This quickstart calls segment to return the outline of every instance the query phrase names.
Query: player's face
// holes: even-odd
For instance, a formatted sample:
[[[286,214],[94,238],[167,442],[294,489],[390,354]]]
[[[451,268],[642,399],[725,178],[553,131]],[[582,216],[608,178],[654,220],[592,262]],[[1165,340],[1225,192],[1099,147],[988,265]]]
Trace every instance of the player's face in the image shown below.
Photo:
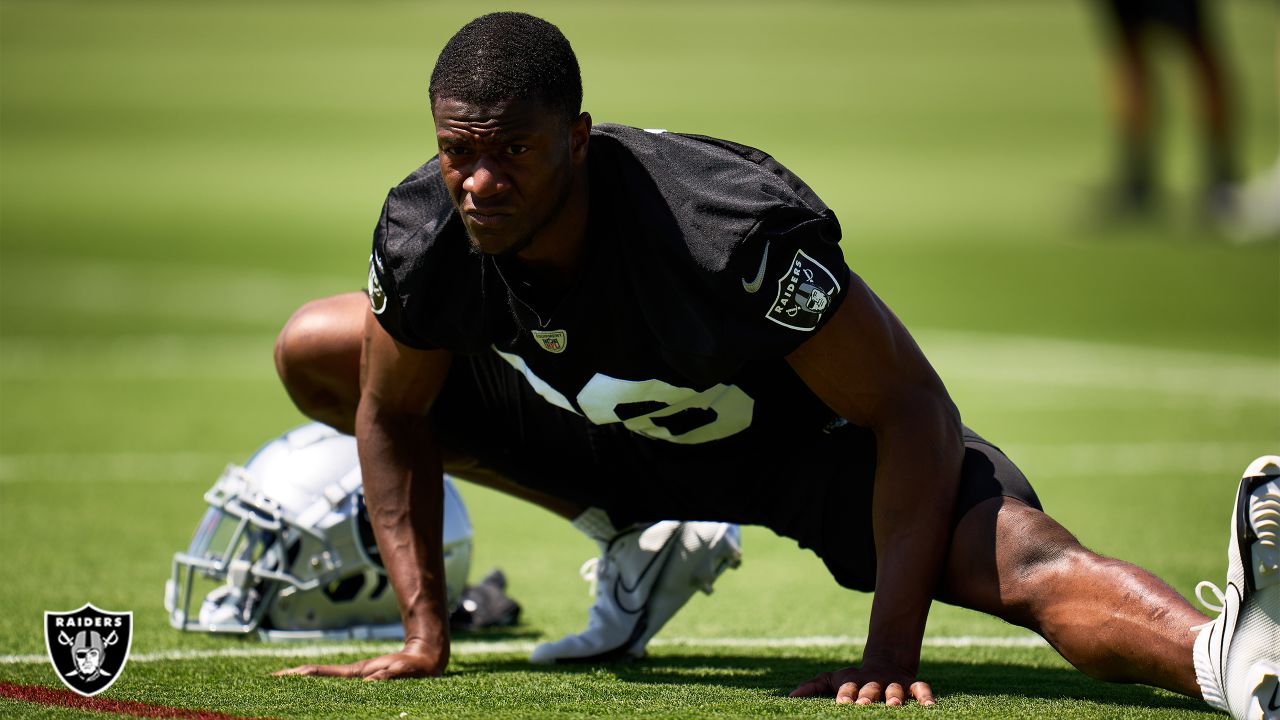
[[[540,232],[564,212],[575,173],[585,156],[585,131],[580,131],[581,120],[569,125],[561,115],[531,101],[512,101],[492,107],[481,107],[446,98],[438,98],[433,107],[442,175],[473,244],[479,251],[493,255],[518,253],[534,242]]]

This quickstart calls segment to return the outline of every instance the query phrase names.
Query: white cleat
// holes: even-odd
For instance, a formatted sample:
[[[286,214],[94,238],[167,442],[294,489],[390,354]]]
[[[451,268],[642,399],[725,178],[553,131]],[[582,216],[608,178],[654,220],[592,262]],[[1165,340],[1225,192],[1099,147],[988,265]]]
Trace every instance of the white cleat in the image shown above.
[[[1200,627],[1193,653],[1196,675],[1206,702],[1240,720],[1280,720],[1280,456],[1263,456],[1254,461],[1243,474],[1233,511],[1228,558],[1227,586],[1223,590],[1208,581],[1197,585],[1197,596],[1207,608],[1221,612],[1217,619]],[[1215,594],[1217,601],[1203,597],[1205,589]]]
[[[662,521],[646,527],[624,531],[602,546],[602,555],[587,562],[583,567],[583,578],[595,581],[595,598],[586,631],[536,646],[530,658],[533,663],[600,663],[642,657],[648,642],[698,589],[710,594],[715,579],[726,569],[741,563],[740,528],[729,523]]]

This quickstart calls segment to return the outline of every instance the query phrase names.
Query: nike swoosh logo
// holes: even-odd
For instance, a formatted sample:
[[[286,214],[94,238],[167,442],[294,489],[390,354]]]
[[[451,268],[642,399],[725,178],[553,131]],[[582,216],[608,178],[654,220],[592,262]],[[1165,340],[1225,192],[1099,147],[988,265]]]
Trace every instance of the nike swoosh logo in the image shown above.
[[[677,540],[673,535],[666,543],[661,550],[650,559],[643,570],[638,574],[633,585],[629,588],[620,573],[613,588],[615,602],[625,613],[634,614],[646,611],[643,603],[636,609],[630,609],[624,599],[633,599],[632,596],[646,584],[646,578],[652,569],[655,578],[660,575],[662,570],[670,559]],[[647,586],[651,594],[656,578]],[[682,528],[677,528],[675,532],[680,532]],[[645,601],[651,596],[645,595]]]
[[[1280,681],[1276,685],[1273,689],[1273,693],[1268,703],[1268,710],[1273,711],[1280,710],[1280,702],[1278,702],[1278,698],[1280,698]]]
[[[748,293],[757,293],[761,288],[766,270],[769,248],[769,242],[767,241],[758,272],[754,279],[749,284],[745,279],[741,279],[743,289]]]

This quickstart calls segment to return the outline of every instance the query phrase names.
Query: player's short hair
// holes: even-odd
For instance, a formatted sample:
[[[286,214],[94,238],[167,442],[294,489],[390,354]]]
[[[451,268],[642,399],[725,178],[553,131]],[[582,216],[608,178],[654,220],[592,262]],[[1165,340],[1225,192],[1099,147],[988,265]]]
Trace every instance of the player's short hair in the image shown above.
[[[555,25],[531,15],[515,12],[497,12],[477,18],[462,28],[447,42],[436,63],[430,81],[429,94],[432,105],[442,97],[482,106],[491,105],[515,99],[536,101],[555,111],[562,113],[569,123],[577,118],[581,109],[582,89],[579,65],[569,42]]]

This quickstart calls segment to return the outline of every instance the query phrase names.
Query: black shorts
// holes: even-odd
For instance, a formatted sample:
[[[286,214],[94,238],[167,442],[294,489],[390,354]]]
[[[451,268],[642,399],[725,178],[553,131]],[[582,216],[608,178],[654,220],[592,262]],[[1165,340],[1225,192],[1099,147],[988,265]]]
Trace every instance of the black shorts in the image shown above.
[[[1200,0],[1106,0],[1105,5],[1113,23],[1117,29],[1126,34],[1135,35],[1149,27],[1162,26],[1189,37],[1196,37],[1204,34],[1204,16]]]
[[[525,378],[494,353],[475,356],[456,356],[445,386],[431,413],[437,436],[451,451],[464,454],[519,484],[558,497],[605,510],[617,526],[664,519],[724,521],[765,526],[818,553],[841,586],[867,591],[874,590],[876,559],[870,512],[876,462],[875,438],[869,430],[848,424],[805,435],[782,452],[744,431],[734,438],[696,445],[680,445],[635,434],[618,423],[596,426],[581,416],[552,405],[536,393]],[[1040,502],[1023,473],[997,448],[966,428],[964,460],[952,527],[974,506],[991,497],[1008,496],[1040,510]]]

